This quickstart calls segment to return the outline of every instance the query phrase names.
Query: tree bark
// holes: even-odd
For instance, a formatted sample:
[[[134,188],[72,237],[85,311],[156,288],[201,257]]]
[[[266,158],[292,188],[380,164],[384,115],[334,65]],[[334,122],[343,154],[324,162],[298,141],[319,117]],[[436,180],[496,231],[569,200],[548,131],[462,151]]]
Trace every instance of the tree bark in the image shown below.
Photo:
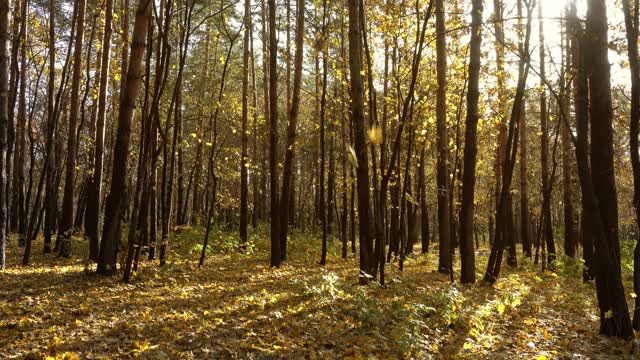
[[[472,21],[470,46],[469,77],[467,99],[467,110],[464,153],[464,170],[462,184],[462,196],[460,218],[461,281],[463,283],[475,283],[475,254],[472,237],[474,210],[475,180],[476,169],[477,141],[478,104],[479,92],[478,88],[480,68],[480,51],[482,39],[481,34],[481,27],[483,7],[483,0],[473,0],[472,5]]]
[[[365,133],[363,87],[361,71],[362,67],[362,57],[361,32],[359,12],[359,0],[348,0],[349,29],[349,64],[351,80],[351,87],[350,91],[351,99],[352,125],[354,132],[354,140],[357,163],[356,173],[359,222],[360,264],[359,280],[362,285],[368,283],[373,273],[375,265],[373,261],[373,248],[371,232],[371,219],[369,185],[369,170],[367,148],[365,140]]]
[[[10,0],[0,0],[0,270],[4,271],[6,266],[6,256],[5,251],[6,247],[7,215],[7,204],[4,190],[7,183],[7,169],[8,165],[6,157],[7,147],[7,131],[8,125],[11,120],[8,115],[9,71],[9,51],[8,47],[9,39],[9,24]]]
[[[281,259],[280,226],[280,220],[278,202],[278,176],[277,172],[278,156],[278,87],[277,64],[277,48],[276,7],[275,0],[268,0],[269,36],[269,109],[270,113],[269,120],[269,161],[270,183],[270,207],[271,229],[271,254],[270,265],[273,267],[280,267]]]
[[[590,64],[589,75],[589,94],[591,127],[591,174],[597,212],[593,212],[596,221],[591,221],[592,225],[602,225],[599,230],[591,232],[596,234],[595,243],[596,283],[600,308],[601,323],[600,334],[630,339],[634,337],[621,277],[620,260],[620,246],[618,236],[618,214],[613,155],[613,114],[610,83],[610,72],[608,56],[608,37],[606,4],[605,0],[589,0],[586,24],[586,38],[588,42]]]
[[[116,140],[113,156],[113,163],[110,192],[106,200],[105,219],[98,263],[98,273],[107,274],[113,274],[116,269],[117,241],[116,237],[127,186],[128,160],[128,154],[130,145],[131,129],[135,104],[142,78],[142,64],[145,48],[146,37],[148,29],[148,18],[151,14],[151,0],[139,0],[136,12],[129,64],[119,110]]]
[[[87,210],[85,220],[85,230],[86,234],[89,239],[89,259],[95,261],[99,258],[99,240],[98,236],[99,226],[99,218],[102,195],[102,181],[104,150],[104,135],[107,99],[107,88],[109,79],[110,65],[110,55],[113,15],[113,0],[106,0],[105,5],[105,22],[102,41],[101,66],[99,83],[98,104],[98,110],[95,129],[94,146],[93,169],[89,182],[87,191]]]
[[[449,176],[449,168],[448,161],[449,157],[448,142],[448,133],[446,99],[447,75],[447,62],[445,24],[445,9],[443,0],[436,0],[436,43],[437,79],[438,85],[436,97],[436,108],[437,146],[438,151],[437,160],[437,184],[438,226],[439,260],[438,271],[442,273],[449,273],[449,268],[448,259],[450,251],[449,192],[448,186]]]
[[[296,46],[294,65],[294,69],[293,92],[288,117],[287,133],[285,155],[283,170],[281,199],[280,200],[281,207],[280,212],[280,244],[281,260],[286,260],[287,254],[287,240],[289,224],[291,205],[292,199],[290,198],[293,192],[292,189],[296,186],[293,182],[294,163],[296,142],[296,132],[300,103],[300,93],[302,78],[302,70],[304,51],[304,18],[305,14],[304,1],[298,0],[297,6],[295,42]]]
[[[627,43],[627,48],[631,78],[631,98],[630,121],[630,153],[634,182],[634,196],[633,203],[635,210],[637,230],[640,230],[640,158],[638,138],[640,125],[640,67],[638,57],[638,33],[640,5],[638,1],[634,1],[633,11],[629,0],[623,0],[622,2],[625,20]],[[637,238],[634,254],[634,273],[633,281],[635,294],[640,294],[640,238]],[[634,309],[633,321],[632,325],[635,330],[640,330],[640,298],[636,297]]]
[[[63,198],[63,205],[58,232],[60,239],[60,246],[58,255],[64,257],[71,257],[71,237],[73,229],[73,206],[74,192],[75,172],[77,152],[76,136],[78,124],[79,110],[79,98],[80,84],[82,73],[82,55],[84,35],[84,23],[86,4],[86,0],[78,0],[78,11],[76,25],[76,31],[74,57],[70,105],[70,111],[68,121],[67,156],[65,175],[65,182]]]

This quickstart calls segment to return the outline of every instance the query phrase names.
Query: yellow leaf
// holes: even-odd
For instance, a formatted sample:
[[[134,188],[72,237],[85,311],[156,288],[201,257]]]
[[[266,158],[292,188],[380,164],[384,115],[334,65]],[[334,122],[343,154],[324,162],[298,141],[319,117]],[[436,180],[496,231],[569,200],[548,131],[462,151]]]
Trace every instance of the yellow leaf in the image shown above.
[[[501,304],[498,305],[498,310],[499,314],[503,314],[505,310],[505,305],[501,303]]]
[[[370,142],[373,144],[378,144],[378,145],[383,143],[383,133],[381,128],[377,126],[374,126],[368,130],[368,134]]]
[[[468,342],[465,342],[463,346],[463,349],[467,350],[471,350],[473,347],[473,345]]]

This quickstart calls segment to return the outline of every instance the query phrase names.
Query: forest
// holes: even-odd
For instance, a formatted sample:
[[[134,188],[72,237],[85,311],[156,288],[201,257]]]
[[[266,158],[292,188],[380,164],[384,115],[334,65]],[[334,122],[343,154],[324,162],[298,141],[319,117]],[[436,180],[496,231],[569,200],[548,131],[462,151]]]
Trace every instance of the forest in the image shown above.
[[[545,359],[640,358],[637,337],[640,327],[640,0],[0,0],[0,359],[280,359]]]

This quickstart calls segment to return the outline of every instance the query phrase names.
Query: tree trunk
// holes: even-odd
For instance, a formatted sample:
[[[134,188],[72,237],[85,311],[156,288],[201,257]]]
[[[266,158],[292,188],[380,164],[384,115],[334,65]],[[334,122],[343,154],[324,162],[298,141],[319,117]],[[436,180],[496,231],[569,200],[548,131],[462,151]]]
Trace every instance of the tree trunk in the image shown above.
[[[271,228],[271,253],[270,266],[279,267],[281,262],[281,255],[280,222],[278,202],[278,176],[277,172],[278,156],[278,87],[277,64],[277,46],[276,7],[275,0],[268,0],[269,36],[269,107],[270,114],[269,119],[269,161],[270,183],[270,206]]]
[[[6,247],[7,215],[7,208],[6,197],[2,195],[7,183],[7,169],[8,165],[6,157],[7,147],[7,131],[8,125],[11,120],[8,116],[9,70],[9,51],[8,47],[9,37],[9,22],[10,0],[0,0],[0,270],[4,271],[6,266],[6,256],[5,251]]]
[[[628,58],[630,66],[631,80],[630,140],[630,153],[634,182],[634,196],[633,203],[636,213],[636,221],[637,231],[640,230],[640,157],[638,139],[640,124],[640,66],[638,58],[638,33],[640,5],[638,1],[634,1],[634,6],[632,11],[629,0],[623,0],[622,3],[624,12],[626,29]],[[633,281],[635,294],[640,294],[640,236],[636,241],[634,256],[634,273]],[[640,331],[640,298],[636,297],[634,309],[633,322],[633,328]]]
[[[373,273],[375,265],[373,261],[373,248],[371,232],[371,219],[369,185],[369,170],[367,148],[365,138],[365,130],[364,107],[362,75],[362,60],[361,56],[362,50],[361,39],[362,41],[359,12],[359,0],[348,0],[349,29],[349,64],[351,80],[351,87],[350,91],[351,99],[352,122],[356,157],[358,166],[356,170],[357,178],[357,188],[359,223],[360,263],[359,279],[361,284],[368,283]]]
[[[45,197],[44,242],[44,254],[51,253],[51,239],[55,214],[54,182],[55,164],[56,159],[54,149],[55,136],[56,132],[55,130],[57,119],[54,113],[55,109],[54,104],[55,78],[55,0],[49,0],[49,40],[49,54],[48,58],[49,62],[48,79],[47,104],[47,136],[45,154],[47,160],[45,168],[46,174]]]
[[[532,247],[530,221],[529,200],[527,144],[526,107],[526,99],[522,101],[522,107],[520,111],[520,188],[520,228],[524,257],[531,258],[532,254]],[[519,20],[518,25],[519,27],[520,39],[522,39],[525,30],[522,25],[522,20]],[[518,0],[518,18],[522,19],[522,0]],[[525,56],[522,41],[519,42],[519,50],[520,56]]]
[[[84,35],[84,21],[86,5],[86,0],[78,0],[78,12],[76,24],[76,31],[74,55],[74,59],[70,105],[70,110],[68,122],[67,155],[63,201],[63,205],[58,234],[60,241],[59,256],[66,257],[71,257],[71,237],[73,229],[73,205],[75,173],[77,150],[76,137],[79,113],[79,98],[80,84],[82,73],[82,55]]]
[[[246,250],[248,218],[248,171],[247,166],[248,156],[247,152],[248,142],[247,128],[248,118],[248,108],[249,68],[249,56],[251,20],[251,0],[245,0],[244,27],[245,25],[244,36],[242,80],[242,113],[241,136],[241,144],[240,197],[240,219],[239,230],[241,250]]]
[[[481,27],[483,7],[482,0],[473,0],[472,7],[472,21],[470,47],[469,76],[467,102],[467,110],[464,153],[464,170],[462,184],[462,194],[460,218],[461,277],[461,283],[475,283],[475,254],[472,237],[474,210],[475,180],[476,169],[477,141],[478,104],[479,92],[478,88],[480,68],[480,51],[482,39],[481,34]]]
[[[291,206],[292,201],[291,196],[295,187],[293,180],[294,164],[296,141],[296,132],[300,103],[300,93],[302,78],[302,70],[304,50],[304,18],[305,14],[304,1],[299,0],[297,3],[296,28],[295,39],[296,47],[294,65],[294,74],[293,93],[289,110],[288,119],[285,155],[283,170],[281,199],[280,200],[281,207],[280,212],[280,244],[281,260],[286,260],[287,242],[289,223]]]
[[[113,0],[106,0],[105,5],[105,23],[102,42],[101,67],[99,82],[98,105],[97,121],[95,128],[95,139],[93,165],[93,172],[90,177],[87,193],[87,209],[85,221],[85,230],[86,234],[89,239],[89,259],[95,261],[98,259],[99,251],[99,240],[98,236],[99,226],[99,216],[101,207],[102,191],[102,182],[104,147],[104,131],[105,127],[107,86],[109,81],[111,37],[112,33],[113,9]]]
[[[601,319],[600,334],[630,339],[634,337],[621,277],[620,260],[620,246],[618,236],[618,214],[613,156],[613,130],[612,125],[613,115],[610,84],[610,72],[608,56],[608,49],[606,3],[604,0],[589,0],[586,24],[586,37],[588,44],[590,64],[589,75],[589,96],[591,127],[591,167],[592,189],[595,196],[592,200],[596,204],[594,208],[588,209],[595,219],[590,219],[592,225],[601,225],[597,231],[592,231],[595,235],[596,282]]]
[[[554,268],[556,254],[553,233],[553,228],[551,220],[551,200],[550,181],[548,170],[548,150],[549,146],[548,141],[548,115],[546,89],[545,51],[544,34],[544,21],[542,15],[542,4],[538,2],[539,30],[539,44],[540,68],[539,72],[540,80],[540,116],[541,168],[543,203],[541,222],[542,222],[542,242],[547,246],[548,255],[547,259],[550,269]]]
[[[121,99],[121,103],[119,111],[116,141],[113,156],[113,164],[110,192],[106,200],[105,218],[98,262],[98,273],[107,274],[112,274],[116,269],[117,241],[116,236],[127,186],[128,162],[128,154],[130,145],[131,127],[136,100],[142,77],[142,64],[145,48],[145,42],[148,29],[148,18],[151,14],[151,0],[139,0],[134,26],[129,65]]]
[[[438,271],[442,273],[449,273],[448,259],[450,251],[449,197],[448,187],[449,173],[448,158],[449,160],[448,139],[447,110],[446,99],[447,75],[447,63],[445,23],[445,15],[444,0],[436,0],[436,45],[437,67],[437,81],[438,83],[436,105],[437,145],[438,152],[437,161],[437,187],[438,221],[439,261]]]

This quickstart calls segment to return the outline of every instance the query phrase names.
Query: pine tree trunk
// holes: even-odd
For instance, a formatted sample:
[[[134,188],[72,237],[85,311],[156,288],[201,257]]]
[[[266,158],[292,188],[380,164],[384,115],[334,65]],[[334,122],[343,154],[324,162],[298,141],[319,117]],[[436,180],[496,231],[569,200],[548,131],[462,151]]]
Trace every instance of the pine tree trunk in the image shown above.
[[[129,65],[121,99],[121,103],[119,111],[116,140],[113,156],[113,163],[110,192],[106,200],[105,219],[102,235],[98,265],[98,272],[104,274],[111,274],[116,270],[117,240],[118,226],[127,187],[128,157],[134,108],[142,78],[142,64],[145,48],[145,42],[148,29],[148,18],[151,14],[151,0],[139,0],[134,26]]]
[[[98,259],[99,251],[99,240],[98,236],[99,226],[99,216],[101,207],[102,191],[102,181],[104,150],[104,133],[105,127],[107,86],[108,86],[110,66],[110,55],[113,15],[113,0],[106,0],[105,7],[105,23],[102,42],[101,64],[101,68],[99,80],[98,107],[97,120],[95,128],[93,168],[88,187],[87,211],[85,221],[85,230],[86,234],[89,239],[89,259],[95,261]]]
[[[449,192],[448,186],[449,176],[449,169],[448,162],[449,158],[448,141],[447,109],[446,100],[447,76],[447,62],[445,24],[445,15],[444,0],[436,0],[436,45],[437,67],[437,81],[438,83],[436,105],[437,149],[438,149],[437,162],[437,188],[439,260],[438,271],[442,273],[449,273],[448,259],[450,251]]]
[[[621,277],[620,261],[620,246],[618,236],[618,214],[613,157],[613,117],[608,52],[606,2],[602,0],[589,0],[586,24],[586,37],[588,44],[590,64],[589,79],[589,94],[591,129],[591,169],[592,189],[595,196],[591,200],[597,205],[588,209],[594,217],[591,222],[592,226],[602,225],[598,229],[593,228],[595,236],[595,248],[596,282],[601,320],[600,333],[607,335],[630,339],[634,336]]]
[[[483,7],[482,0],[472,0],[472,21],[470,47],[469,76],[467,99],[467,114],[465,125],[464,170],[462,184],[462,194],[460,218],[461,281],[463,283],[475,283],[475,255],[472,236],[474,209],[475,183],[477,148],[477,138],[478,104],[479,92],[478,88],[480,68],[480,51],[482,39],[481,34],[481,27]]]
[[[11,120],[8,115],[9,75],[9,51],[8,47],[9,37],[9,22],[10,0],[0,0],[0,193],[6,188],[7,180],[7,170],[8,164],[6,156],[7,150],[7,131],[8,125]],[[5,254],[7,234],[7,205],[5,196],[0,196],[0,270],[4,271],[6,266],[6,254]]]
[[[77,151],[76,136],[78,124],[79,110],[79,98],[80,84],[82,73],[82,55],[84,35],[84,21],[86,5],[86,0],[78,0],[78,12],[76,24],[76,31],[74,55],[74,59],[70,105],[70,112],[68,122],[67,155],[65,174],[65,182],[63,200],[63,205],[58,232],[60,240],[59,256],[67,257],[71,257],[71,239],[73,224],[73,206],[74,192],[75,172]]]

